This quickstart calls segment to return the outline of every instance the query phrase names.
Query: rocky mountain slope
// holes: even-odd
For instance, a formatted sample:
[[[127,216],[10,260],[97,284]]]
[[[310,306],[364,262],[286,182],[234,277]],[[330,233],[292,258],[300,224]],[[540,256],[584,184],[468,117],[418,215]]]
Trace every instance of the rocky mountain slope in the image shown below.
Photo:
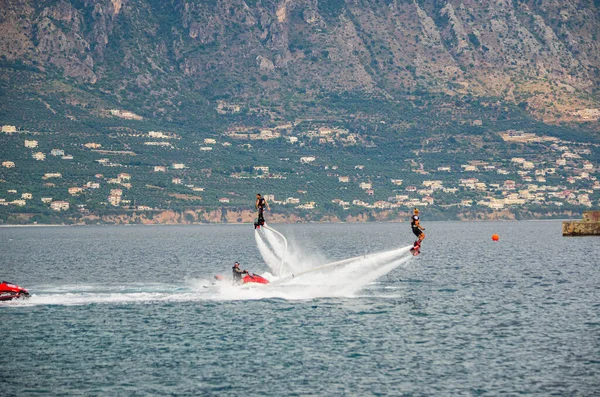
[[[44,105],[39,107],[75,120],[86,115],[105,116],[108,108],[124,108],[142,116],[182,122],[192,122],[200,117],[208,122],[219,100],[240,104],[245,109],[262,109],[284,119],[337,111],[327,104],[330,96],[355,96],[393,102],[433,96],[445,97],[457,109],[478,98],[516,105],[546,122],[597,120],[600,115],[600,2],[594,1],[523,0],[488,2],[472,0],[278,0],[209,0],[205,1],[161,0],[0,0],[0,89],[9,102],[27,100]],[[6,103],[2,105],[2,119],[18,118],[19,110]]]

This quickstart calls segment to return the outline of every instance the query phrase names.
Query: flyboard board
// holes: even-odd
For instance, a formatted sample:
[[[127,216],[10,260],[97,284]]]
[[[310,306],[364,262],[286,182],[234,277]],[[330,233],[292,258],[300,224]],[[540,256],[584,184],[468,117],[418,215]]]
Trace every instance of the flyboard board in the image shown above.
[[[414,244],[412,248],[410,250],[413,256],[418,256],[420,253],[421,241],[419,240],[417,240]]]

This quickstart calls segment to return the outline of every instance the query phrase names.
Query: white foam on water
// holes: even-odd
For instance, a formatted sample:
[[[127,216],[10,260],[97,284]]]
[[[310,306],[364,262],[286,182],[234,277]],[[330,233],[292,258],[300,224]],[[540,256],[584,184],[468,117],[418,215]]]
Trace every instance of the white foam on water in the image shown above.
[[[138,283],[115,285],[76,284],[47,286],[45,285],[35,286],[29,289],[32,294],[30,298],[0,303],[0,306],[26,306],[49,305],[77,305],[100,304],[141,303],[159,301],[175,301],[200,300],[200,296],[194,292],[196,287],[211,284],[208,280],[196,283],[195,287],[188,287],[180,285],[153,283]]]
[[[62,294],[33,294],[29,299],[17,302],[15,302],[22,306],[49,305],[80,305],[108,303],[113,304],[158,301],[167,299],[170,294],[160,293],[64,293]]]
[[[218,280],[217,280],[214,275],[212,279],[196,278],[186,278],[185,281],[185,285],[190,288],[196,290],[209,287],[215,284]],[[219,276],[222,277],[224,276]]]
[[[328,297],[356,297],[358,292],[379,278],[402,266],[406,266],[412,257],[409,253],[411,245],[382,252],[359,256],[325,264],[317,255],[307,255],[297,247],[287,253],[274,251],[288,248],[281,243],[276,242],[277,234],[265,229],[261,232],[255,232],[257,246],[271,272],[261,274],[272,283],[264,285],[251,283],[241,286],[232,284],[231,280],[198,279],[194,278],[186,279],[183,285],[152,283],[138,283],[117,285],[89,284],[82,285],[40,286],[29,289],[33,293],[30,299],[0,303],[1,306],[72,305],[149,303],[154,302],[170,302],[249,300],[268,299],[307,300]],[[289,263],[287,268],[290,273],[277,277],[281,258],[285,254]]]

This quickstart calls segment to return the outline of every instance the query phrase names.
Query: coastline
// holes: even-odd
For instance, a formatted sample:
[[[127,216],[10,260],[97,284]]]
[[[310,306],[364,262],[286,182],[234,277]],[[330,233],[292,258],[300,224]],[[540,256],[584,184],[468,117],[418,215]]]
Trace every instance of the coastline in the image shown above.
[[[239,211],[227,211],[222,209],[208,212],[195,210],[174,211],[168,210],[152,214],[135,212],[104,215],[58,214],[48,222],[33,221],[31,214],[18,214],[9,222],[0,224],[0,228],[29,227],[101,226],[118,226],[151,225],[167,226],[172,225],[203,225],[207,226],[228,225],[252,225],[254,221],[254,211],[247,210]],[[427,218],[427,222],[457,221],[462,222],[505,222],[528,221],[566,221],[577,220],[581,218],[581,213],[572,211],[553,212],[511,211],[506,211],[494,212],[467,212],[441,217],[433,210]],[[405,223],[409,221],[409,212],[397,212],[382,211],[352,215],[342,218],[333,214],[311,213],[309,217],[296,214],[271,213],[267,220],[272,224],[335,224],[358,223]]]

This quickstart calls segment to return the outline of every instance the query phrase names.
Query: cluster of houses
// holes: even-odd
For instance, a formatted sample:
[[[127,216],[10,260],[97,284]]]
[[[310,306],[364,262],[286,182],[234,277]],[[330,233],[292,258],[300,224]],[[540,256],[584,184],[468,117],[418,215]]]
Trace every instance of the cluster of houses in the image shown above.
[[[353,133],[351,133],[347,130],[342,128],[320,127],[320,128],[300,133],[296,136],[292,136],[286,137],[291,144],[299,142],[302,147],[303,143],[299,138],[304,138],[310,141],[314,141],[321,145],[332,144],[330,145],[340,144],[343,146],[349,146],[364,142],[360,135]]]
[[[145,141],[143,144],[147,146],[156,146],[170,148],[174,147],[172,143],[168,140],[177,140],[181,139],[179,136],[173,133],[158,131],[150,131],[146,136],[152,139],[162,139],[159,141],[154,140],[150,141]]]
[[[533,205],[553,205],[559,207],[568,204],[590,207],[594,205],[592,198],[593,194],[600,191],[600,182],[589,173],[594,169],[588,161],[584,163],[584,168],[580,168],[577,176],[569,176],[564,179],[567,184],[572,184],[581,179],[589,179],[589,188],[571,188],[561,185],[547,185],[544,175],[555,174],[554,168],[538,169],[531,168],[527,161],[520,159],[512,159],[516,163],[532,171],[525,173],[516,172],[522,181],[507,179],[500,183],[486,183],[475,177],[461,178],[456,185],[446,186],[447,183],[441,180],[423,180],[421,186],[407,186],[403,188],[405,194],[398,194],[385,201],[366,202],[361,199],[355,199],[351,203],[338,198],[331,201],[345,208],[352,206],[384,209],[433,205],[435,201],[434,197],[439,192],[456,195],[457,199],[455,203],[446,204],[442,206],[458,206],[469,207],[475,205],[498,209],[514,206]],[[358,182],[359,187],[364,190],[367,196],[374,196],[375,192],[370,182]],[[470,191],[476,193],[479,199],[460,199],[459,191]],[[351,183],[351,178],[346,176],[338,176],[338,183]],[[392,179],[391,184],[398,186],[402,185],[402,180]],[[536,179],[527,176],[531,174],[538,175]],[[499,174],[503,174],[502,169],[498,169]]]
[[[144,119],[140,116],[130,111],[123,110],[117,109],[111,109],[107,111],[110,115],[121,118],[129,120],[141,120]]]
[[[65,154],[64,150],[60,149],[53,149],[50,151],[50,155],[55,157],[59,157],[65,160],[73,160],[73,155]],[[24,139],[24,147],[30,149],[38,149],[39,141],[32,139]],[[47,154],[43,152],[38,150],[39,151],[32,151],[31,155],[34,160],[41,161],[45,161]],[[12,167],[15,167],[15,165],[12,161],[7,163],[12,163]]]
[[[16,197],[9,201],[5,198],[0,198],[0,206],[5,206],[12,205],[20,207],[27,205],[27,201],[33,199],[33,194],[28,192],[21,193],[20,197],[18,197],[18,191],[14,189],[10,189],[6,191],[10,195]]]
[[[320,144],[340,144],[344,146],[353,145],[360,143],[364,143],[360,135],[352,133],[343,128],[325,127],[316,128],[302,132],[294,133],[293,129],[295,125],[294,123],[288,123],[269,128],[245,127],[235,127],[224,133],[225,137],[233,140],[244,141],[269,140],[283,137],[291,144],[298,144],[303,147],[307,142],[317,142]],[[182,139],[177,135],[172,133],[157,131],[150,131],[146,135],[134,134],[127,134],[125,135],[136,137],[148,137],[153,139],[143,142],[144,145],[168,148],[175,148],[171,140],[178,139]],[[216,138],[207,138],[199,145],[199,150],[205,152],[213,151],[218,143]],[[91,142],[83,145],[84,147],[97,150],[102,146],[97,143]],[[223,103],[219,109],[227,109],[223,111],[229,112],[239,106],[235,105],[228,105]],[[244,143],[239,146],[247,149],[253,147],[250,143]],[[224,147],[232,146],[232,142],[225,141],[220,144]],[[106,164],[109,165],[119,165],[117,164]]]
[[[584,158],[592,153],[586,145],[568,143],[555,138],[511,130],[500,133],[501,138],[506,142],[547,144],[551,154],[546,153],[495,161],[472,160],[460,165],[439,165],[427,169],[420,160],[406,159],[413,172],[424,176],[434,174],[436,177],[406,184],[399,178],[386,179],[376,175],[366,175],[365,165],[359,164],[342,173],[337,165],[321,165],[316,155],[306,155],[296,158],[297,162],[308,167],[317,167],[327,171],[327,176],[336,179],[339,186],[354,185],[363,192],[351,199],[334,198],[331,202],[345,209],[360,207],[371,209],[388,209],[436,205],[469,207],[480,206],[498,209],[515,206],[536,205],[548,205],[561,206],[568,204],[589,207],[599,204],[600,182],[596,179],[597,166]],[[293,124],[288,124],[260,131],[237,129],[225,134],[232,139],[270,139],[284,135],[291,144],[299,143],[301,139],[317,140],[321,144],[340,143],[344,145],[354,144],[360,141],[360,137],[343,129],[323,127],[292,136]],[[103,183],[115,186],[106,197],[106,205],[117,206],[132,205],[124,196],[124,189],[132,188],[131,175],[123,172],[114,177],[106,178],[101,174],[95,174],[96,179],[79,186],[68,187],[68,194],[74,198],[83,194],[88,190],[99,189]],[[23,142],[24,147],[31,150],[32,159],[44,161],[48,155],[71,161],[73,156],[66,154],[64,150],[55,148],[45,152],[40,151],[38,140],[26,138]],[[289,178],[284,174],[275,172],[267,165],[254,165],[251,172],[231,173],[230,178],[283,179]],[[273,204],[291,206],[300,209],[312,209],[319,205],[314,201],[292,197],[277,201],[273,195],[266,195],[267,200]],[[0,205],[25,206],[34,196],[30,193],[24,192],[19,196],[15,190],[9,190],[12,199],[0,199]],[[148,142],[167,143],[180,138],[175,134],[151,130],[146,136],[154,140]],[[65,200],[54,200],[50,197],[41,197],[42,202],[57,211],[69,210],[69,202]],[[156,165],[151,168],[155,173],[165,173],[171,170],[180,171],[187,169],[186,163],[177,162],[170,165]],[[46,187],[51,187],[64,176],[59,172],[47,172],[41,177]],[[204,188],[185,183],[181,176],[174,174],[170,181],[174,185],[184,185],[194,192],[203,192]],[[211,151],[218,143],[216,138],[206,138],[201,142],[197,142],[201,151]],[[102,144],[89,142],[81,146],[101,154]],[[98,158],[95,162],[107,167],[122,166],[106,158]],[[8,159],[0,163],[4,169],[18,168],[19,164]],[[15,126],[1,126],[3,133],[10,134],[19,133]],[[383,201],[381,193],[376,193],[386,184],[384,191],[394,193]],[[229,198],[221,197],[219,203],[229,204]],[[231,146],[230,142],[222,142],[222,146]]]
[[[289,123],[270,128],[240,127],[233,128],[224,134],[227,138],[238,140],[269,140],[284,137],[287,142],[303,146],[308,142],[315,142],[321,145],[332,144],[330,145],[340,144],[343,146],[355,145],[364,141],[359,134],[352,133],[345,129],[332,127],[321,127],[301,132],[293,132],[295,124]]]
[[[272,173],[268,166],[253,166],[253,174],[251,175],[247,173],[239,172],[230,173],[230,177],[236,179],[248,179],[252,178],[257,179],[277,179],[284,180],[288,178],[280,173]]]
[[[275,195],[271,194],[266,194],[263,196],[270,204],[283,205],[292,205],[299,209],[314,209],[317,205],[315,201],[310,201],[300,205],[301,199],[294,197],[289,197],[285,199],[281,200],[276,200]],[[306,194],[307,191],[300,190],[299,193]]]
[[[457,180],[448,182],[448,178],[436,180],[423,180],[420,186],[411,185],[403,186],[403,179],[391,179],[392,190],[399,193],[384,200],[366,200],[370,196],[376,196],[374,187],[369,177],[352,176],[329,172],[328,176],[337,178],[338,183],[343,184],[357,183],[367,197],[358,197],[350,201],[335,197],[332,202],[347,210],[353,206],[374,209],[390,209],[433,205],[437,194],[444,193],[445,201],[437,204],[443,207],[458,206],[464,207],[481,206],[497,210],[509,207],[531,205],[550,205],[559,207],[568,204],[587,207],[600,204],[597,198],[600,191],[600,182],[595,175],[598,169],[593,163],[581,157],[591,153],[589,148],[583,147],[573,148],[556,138],[546,137],[520,131],[509,131],[500,134],[505,141],[530,142],[549,142],[551,150],[558,154],[554,158],[534,159],[527,159],[523,157],[514,157],[506,161],[490,162],[474,160],[455,168],[451,166],[440,166],[434,171],[425,171],[421,163],[415,161],[411,163],[422,175],[456,173],[462,176]],[[480,179],[491,179],[483,176],[487,173],[494,173],[501,177],[501,182],[497,183],[486,182]],[[313,156],[300,158],[300,163],[312,163],[317,159]],[[456,201],[451,203],[446,202],[451,195],[456,195]],[[293,204],[288,199],[276,203],[284,205]],[[462,192],[473,192],[467,196],[478,198],[463,198]],[[364,165],[356,165],[354,170],[364,170]],[[337,170],[337,166],[325,166],[325,169]],[[307,205],[313,207],[317,204],[310,201]],[[552,178],[552,184],[547,182],[547,178]],[[577,187],[572,185],[579,183]]]
[[[15,189],[10,189],[6,191],[9,195],[19,197],[9,201],[5,198],[0,198],[0,206],[7,206],[11,205],[19,207],[23,207],[27,205],[27,202],[32,200],[34,198],[32,193],[28,192],[24,192],[19,195],[18,191]],[[68,210],[70,206],[69,202],[62,200],[54,200],[50,197],[42,197],[41,202],[50,206],[50,208],[56,211]]]

